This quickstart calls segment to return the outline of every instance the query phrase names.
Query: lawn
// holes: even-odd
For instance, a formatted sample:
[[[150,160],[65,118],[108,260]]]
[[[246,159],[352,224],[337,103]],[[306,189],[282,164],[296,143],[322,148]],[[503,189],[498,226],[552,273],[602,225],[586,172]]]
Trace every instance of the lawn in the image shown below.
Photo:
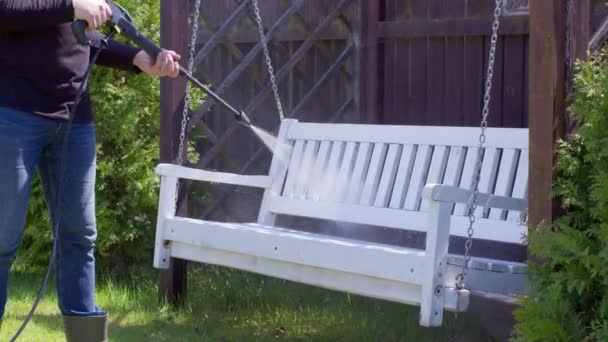
[[[418,308],[335,292],[217,267],[194,265],[190,267],[188,305],[180,310],[173,310],[158,300],[156,278],[152,270],[143,271],[122,280],[100,277],[98,289],[98,303],[110,313],[110,341],[267,341],[279,339],[305,341],[493,341],[488,337],[481,334],[473,319],[463,315],[456,317],[450,313],[446,315],[444,327],[440,329],[427,329],[417,326]],[[9,302],[3,328],[0,334],[0,341],[6,341],[27,313],[42,277],[42,273],[23,270],[17,270],[12,273]],[[48,288],[34,319],[21,337],[21,341],[63,341],[61,317],[56,306],[55,288]]]

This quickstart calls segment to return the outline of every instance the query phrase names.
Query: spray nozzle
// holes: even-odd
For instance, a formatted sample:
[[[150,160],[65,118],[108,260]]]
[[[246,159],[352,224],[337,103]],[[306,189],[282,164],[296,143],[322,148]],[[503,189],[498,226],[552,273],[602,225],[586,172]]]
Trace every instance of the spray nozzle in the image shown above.
[[[239,111],[241,112],[237,115],[235,115],[237,122],[242,124],[246,126],[251,126],[251,122],[247,115],[246,115],[244,111]]]

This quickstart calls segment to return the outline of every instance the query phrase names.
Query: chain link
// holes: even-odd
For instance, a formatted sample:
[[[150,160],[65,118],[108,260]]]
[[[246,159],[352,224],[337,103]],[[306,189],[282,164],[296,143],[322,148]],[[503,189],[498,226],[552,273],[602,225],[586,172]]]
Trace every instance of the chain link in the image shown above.
[[[467,232],[467,239],[465,243],[464,263],[461,272],[456,279],[456,287],[462,290],[465,286],[465,282],[471,258],[471,251],[473,243],[474,227],[476,219],[475,213],[478,206],[479,186],[484,153],[483,151],[484,145],[487,139],[486,134],[486,130],[488,127],[488,118],[490,110],[492,82],[493,80],[494,68],[498,37],[498,32],[502,7],[502,0],[495,0],[496,6],[494,12],[494,20],[492,24],[492,31],[490,48],[488,62],[487,76],[485,86],[484,102],[482,112],[482,118],[480,126],[481,132],[479,138],[479,142],[474,177],[474,186],[472,195],[469,199],[467,205],[469,209],[468,213],[469,225]]]
[[[258,0],[252,0],[253,7],[258,30],[260,37],[260,41],[262,44],[265,57],[265,60],[270,79],[276,105],[279,115],[281,122],[285,119],[282,105],[274,72],[274,70],[268,47],[268,43],[265,36],[263,24],[258,3]]]
[[[191,86],[189,82],[187,82],[185,91],[184,102],[178,148],[175,164],[179,165],[183,165],[184,149],[186,138],[186,130],[189,119],[189,106],[191,95]],[[194,11],[190,19],[191,29],[191,38],[189,48],[188,71],[191,75],[194,67],[194,61],[197,37],[198,33],[198,23],[200,12],[201,0],[195,0]],[[175,200],[175,205],[177,205],[181,182],[178,182]]]

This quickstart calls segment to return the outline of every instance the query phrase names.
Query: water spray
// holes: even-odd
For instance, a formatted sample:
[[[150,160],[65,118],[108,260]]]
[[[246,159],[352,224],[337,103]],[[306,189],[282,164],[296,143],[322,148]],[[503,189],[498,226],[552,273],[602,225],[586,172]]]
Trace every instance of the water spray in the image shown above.
[[[135,45],[156,59],[163,50],[149,39],[138,32],[128,12],[121,6],[110,0],[106,0],[112,11],[112,15],[106,24],[111,30],[117,34],[121,34]],[[243,110],[238,110],[225,100],[197,79],[182,66],[180,64],[179,69],[179,74],[185,77],[197,87],[202,90],[218,102],[226,109],[233,113],[237,122],[249,127],[252,123]],[[72,25],[72,30],[78,42],[83,45],[88,45],[91,43],[86,34],[87,22],[80,20],[76,20]]]

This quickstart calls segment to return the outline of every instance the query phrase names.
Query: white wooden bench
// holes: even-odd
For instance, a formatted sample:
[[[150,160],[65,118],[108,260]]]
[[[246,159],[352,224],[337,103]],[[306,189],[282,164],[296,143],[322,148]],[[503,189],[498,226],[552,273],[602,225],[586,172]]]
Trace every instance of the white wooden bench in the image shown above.
[[[477,153],[479,128],[432,127],[301,123],[286,119],[281,125],[269,175],[247,176],[207,171],[166,164],[158,165],[157,172],[162,178],[154,262],[156,268],[167,268],[171,257],[235,268],[322,287],[393,301],[421,306],[420,325],[440,326],[444,310],[463,311],[468,303],[467,293],[455,290],[455,277],[462,263],[462,257],[448,254],[449,236],[467,236],[468,223],[466,203],[469,199]],[[489,128],[487,132],[480,187],[479,207],[476,213],[475,238],[520,244],[527,230],[521,219],[527,206],[528,160],[528,129],[503,129]],[[214,222],[175,216],[174,199],[179,178],[265,189],[257,222],[249,223]],[[276,215],[304,217],[426,232],[425,249],[405,248],[304,232],[275,226]],[[473,259],[467,285],[483,290],[508,293],[523,287],[522,265],[496,260]]]

